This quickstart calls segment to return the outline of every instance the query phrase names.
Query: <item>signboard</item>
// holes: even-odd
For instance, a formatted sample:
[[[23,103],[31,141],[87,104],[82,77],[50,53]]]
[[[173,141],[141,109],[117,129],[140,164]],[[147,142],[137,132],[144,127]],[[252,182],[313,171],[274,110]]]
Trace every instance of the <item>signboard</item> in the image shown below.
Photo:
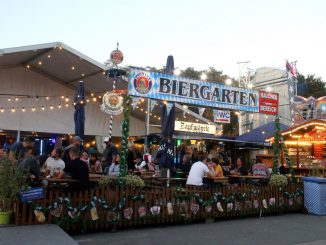
[[[231,115],[230,111],[217,110],[213,110],[214,120],[214,122],[219,123],[230,123],[230,119]]]
[[[113,63],[117,65],[121,63],[122,63],[123,59],[123,57],[124,57],[122,52],[119,50],[115,50],[111,52],[110,59],[112,62]]]
[[[224,83],[219,83],[200,81],[168,74],[159,73],[155,72],[151,72],[136,68],[130,68],[129,87],[129,94],[133,96],[176,102],[187,104],[191,104],[200,105],[206,107],[211,107],[245,111],[254,112],[258,112],[270,114],[277,114],[273,108],[269,108],[270,98],[266,98],[260,99],[261,92],[255,90],[229,86],[224,85]],[[260,110],[260,102],[264,103],[262,108]]]
[[[181,131],[188,132],[197,133],[212,134],[216,135],[216,127],[213,125],[196,123],[180,121],[175,121],[175,125],[174,129],[177,131]]]
[[[261,91],[260,90],[259,103],[259,113],[269,114],[273,115],[277,115],[278,113],[278,94],[276,93]]]
[[[108,92],[104,94],[103,99],[103,104],[101,105],[101,109],[105,112],[111,115],[118,115],[122,113],[123,111],[123,98],[119,94],[112,92]]]
[[[21,191],[20,194],[20,198],[21,202],[31,201],[34,200],[43,199],[44,192],[42,187],[38,187],[36,188],[32,188],[29,190],[25,191]]]

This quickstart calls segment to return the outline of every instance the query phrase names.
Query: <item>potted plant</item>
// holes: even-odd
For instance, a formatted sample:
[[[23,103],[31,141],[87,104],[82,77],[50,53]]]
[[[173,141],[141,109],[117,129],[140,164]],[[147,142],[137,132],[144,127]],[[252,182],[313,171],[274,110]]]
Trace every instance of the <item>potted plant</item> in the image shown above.
[[[14,166],[10,160],[6,158],[0,159],[0,224],[9,224],[12,216],[14,203],[15,202],[22,187],[26,184],[26,180],[22,173],[18,170],[16,166]]]

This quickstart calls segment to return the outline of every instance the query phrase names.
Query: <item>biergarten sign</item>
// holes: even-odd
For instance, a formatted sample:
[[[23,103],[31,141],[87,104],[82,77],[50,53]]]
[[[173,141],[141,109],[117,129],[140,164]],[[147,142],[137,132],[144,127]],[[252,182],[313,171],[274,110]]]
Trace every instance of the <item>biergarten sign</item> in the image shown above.
[[[215,136],[216,132],[216,127],[213,125],[196,123],[180,121],[175,121],[175,125],[174,129],[177,131],[181,131],[195,133],[214,134]]]
[[[224,85],[224,83],[219,83],[196,80],[164,73],[150,72],[142,69],[134,68],[130,68],[129,85],[129,95],[153,99],[163,100],[173,102],[177,102],[185,104],[192,104],[211,107],[262,113],[276,115],[278,111],[278,94],[268,92],[229,86]]]

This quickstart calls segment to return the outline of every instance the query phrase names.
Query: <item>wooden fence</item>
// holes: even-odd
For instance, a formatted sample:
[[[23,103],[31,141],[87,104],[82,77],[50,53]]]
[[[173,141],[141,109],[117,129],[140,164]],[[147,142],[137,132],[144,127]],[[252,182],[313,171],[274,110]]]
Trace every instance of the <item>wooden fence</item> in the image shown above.
[[[171,187],[152,188],[146,187],[142,189],[130,187],[108,186],[95,188],[91,190],[67,195],[55,190],[45,190],[45,199],[24,203],[17,202],[15,206],[15,225],[27,225],[43,223],[54,223],[58,224],[68,231],[103,230],[109,230],[126,227],[136,227],[157,224],[172,224],[186,222],[195,222],[209,220],[225,219],[248,216],[257,216],[302,211],[303,205],[302,184],[290,185],[282,189],[269,186],[255,186],[247,184],[236,184],[210,188],[198,187],[189,187],[185,188]],[[36,217],[41,211],[44,215],[45,221],[38,220]]]

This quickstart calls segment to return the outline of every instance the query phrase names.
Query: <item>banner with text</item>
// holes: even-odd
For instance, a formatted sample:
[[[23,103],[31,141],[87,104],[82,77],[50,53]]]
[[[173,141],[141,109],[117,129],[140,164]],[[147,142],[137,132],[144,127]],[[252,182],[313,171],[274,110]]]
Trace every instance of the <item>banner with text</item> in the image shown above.
[[[217,110],[213,110],[214,120],[214,122],[219,123],[230,123],[230,119],[231,115],[230,111]]]
[[[129,95],[136,96],[181,103],[199,105],[203,106],[253,112],[257,112],[269,114],[276,114],[275,108],[270,108],[269,99],[265,98],[260,98],[262,91],[229,86],[224,85],[224,83],[218,83],[195,80],[170,74],[166,74],[148,71],[136,68],[131,68],[129,78]],[[260,108],[260,103],[264,103],[262,108]]]
[[[180,131],[196,133],[212,134],[216,134],[216,127],[213,125],[196,123],[180,121],[175,121],[175,128],[173,128],[177,131]]]

